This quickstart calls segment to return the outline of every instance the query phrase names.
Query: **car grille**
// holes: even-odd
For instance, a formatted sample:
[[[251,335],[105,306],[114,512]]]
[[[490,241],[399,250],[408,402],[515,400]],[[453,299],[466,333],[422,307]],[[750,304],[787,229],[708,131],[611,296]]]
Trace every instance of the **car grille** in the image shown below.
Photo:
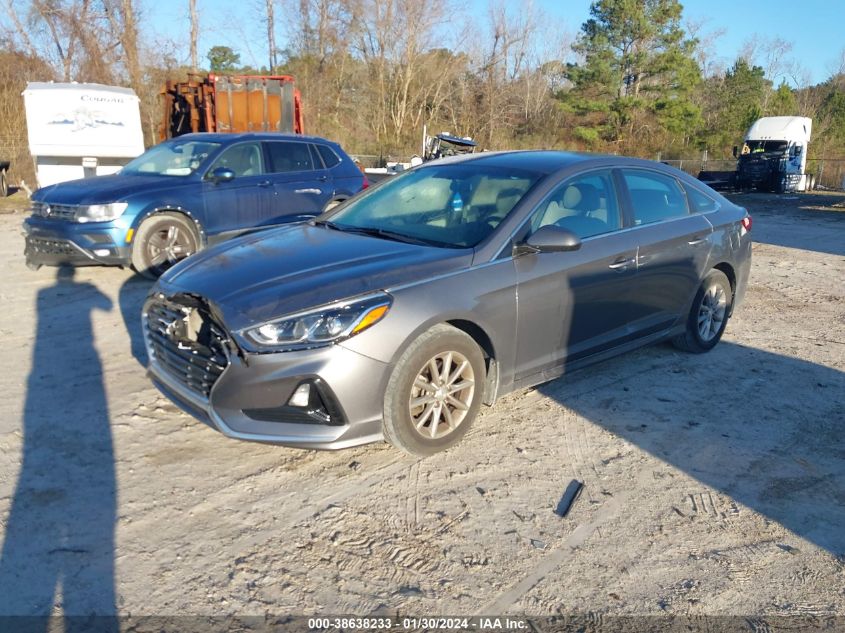
[[[35,216],[59,220],[74,221],[78,207],[74,205],[65,205],[49,204],[42,202],[33,202],[31,205],[31,213]]]
[[[66,241],[62,240],[47,239],[41,238],[28,238],[27,245],[32,252],[47,255],[64,255],[69,256],[78,255],[79,251]]]
[[[149,304],[145,316],[145,324],[148,349],[152,359],[168,374],[193,391],[207,398],[213,386],[228,365],[228,357],[226,353],[226,343],[227,337],[223,329],[206,317],[201,318],[202,326],[197,341],[189,340],[184,330],[192,310],[197,309],[176,303],[157,300]]]

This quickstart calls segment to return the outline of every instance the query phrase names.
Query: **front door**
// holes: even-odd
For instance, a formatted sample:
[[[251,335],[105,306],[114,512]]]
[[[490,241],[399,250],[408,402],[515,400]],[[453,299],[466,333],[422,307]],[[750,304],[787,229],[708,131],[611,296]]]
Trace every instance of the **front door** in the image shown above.
[[[628,336],[628,304],[636,275],[636,248],[627,232],[622,232],[621,214],[611,172],[604,170],[574,177],[555,190],[539,207],[530,221],[529,234],[543,226],[553,224],[571,230],[583,239],[581,247],[574,251],[522,255],[515,259],[518,286],[517,365],[515,378],[519,380],[617,345]]]
[[[265,224],[272,213],[274,202],[274,192],[272,184],[265,170],[262,148],[260,142],[243,142],[230,146],[223,151],[210,167],[203,182],[203,195],[205,206],[205,227],[210,240],[214,241]],[[228,182],[216,182],[211,176],[217,168],[229,168],[236,176]]]

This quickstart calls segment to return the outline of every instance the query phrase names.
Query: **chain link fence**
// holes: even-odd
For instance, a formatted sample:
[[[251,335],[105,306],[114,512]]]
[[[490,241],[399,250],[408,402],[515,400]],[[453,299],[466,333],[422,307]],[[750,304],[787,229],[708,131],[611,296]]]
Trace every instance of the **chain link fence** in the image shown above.
[[[806,172],[816,177],[816,189],[838,190],[845,189],[845,158],[815,158],[807,160]],[[736,170],[736,159],[709,159],[705,151],[701,156],[684,158],[663,159],[659,153],[654,159],[677,168],[695,177],[702,171],[717,172],[731,172]]]

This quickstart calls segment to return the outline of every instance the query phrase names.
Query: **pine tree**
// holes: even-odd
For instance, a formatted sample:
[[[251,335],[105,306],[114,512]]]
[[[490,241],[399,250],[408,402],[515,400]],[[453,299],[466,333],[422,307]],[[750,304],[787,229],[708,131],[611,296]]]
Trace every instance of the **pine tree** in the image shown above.
[[[616,143],[627,149],[636,149],[638,139],[653,135],[655,129],[667,131],[678,139],[688,141],[701,121],[700,109],[691,96],[701,80],[700,69],[693,56],[696,41],[688,38],[681,25],[682,5],[676,0],[595,0],[591,6],[589,19],[583,25],[574,49],[584,57],[583,63],[568,65],[568,76],[574,87],[564,95],[565,104],[594,129],[591,135],[587,128],[579,134],[583,139],[600,138]]]

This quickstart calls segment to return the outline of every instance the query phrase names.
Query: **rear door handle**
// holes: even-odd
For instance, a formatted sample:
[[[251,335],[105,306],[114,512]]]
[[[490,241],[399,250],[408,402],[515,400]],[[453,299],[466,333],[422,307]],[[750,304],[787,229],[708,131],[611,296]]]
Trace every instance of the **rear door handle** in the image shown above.
[[[261,187],[269,187],[272,183],[268,180],[266,181],[262,181],[257,183],[258,186]]]
[[[620,272],[627,270],[628,268],[636,263],[634,258],[624,258],[626,259],[621,259],[609,265],[610,269]]]
[[[707,237],[696,237],[688,241],[688,244],[692,246],[698,245],[703,243],[707,241]]]

